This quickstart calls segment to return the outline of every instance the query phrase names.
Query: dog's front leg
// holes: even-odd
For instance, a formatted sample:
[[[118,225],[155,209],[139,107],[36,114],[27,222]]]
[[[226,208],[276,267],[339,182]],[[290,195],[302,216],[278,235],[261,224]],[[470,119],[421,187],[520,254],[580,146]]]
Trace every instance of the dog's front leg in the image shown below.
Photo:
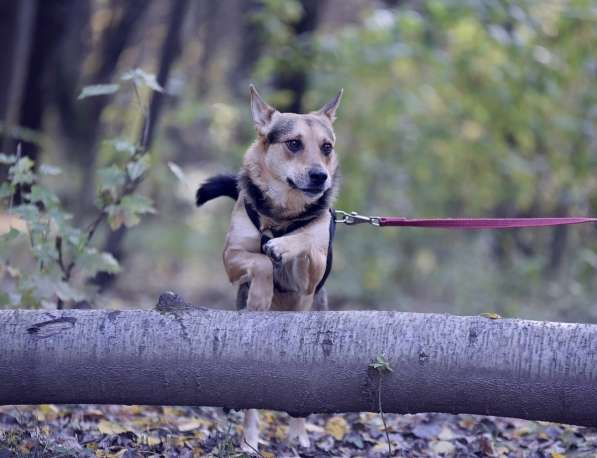
[[[228,247],[224,251],[224,266],[232,283],[250,283],[246,305],[248,310],[261,311],[270,309],[273,297],[273,266],[271,261],[266,255]],[[244,414],[244,424],[241,448],[245,453],[257,453],[259,440],[259,412],[255,409],[247,409]]]
[[[311,445],[306,429],[306,417],[291,417],[289,421],[288,440],[291,443],[298,440],[299,445],[304,448],[309,448]]]
[[[243,431],[243,436],[241,440],[241,448],[244,452],[251,453],[258,453],[259,441],[259,411],[256,409],[249,409],[244,412]]]
[[[227,248],[224,252],[224,261],[225,267],[231,282],[236,283],[245,283],[249,281],[250,285],[247,300],[247,310],[262,311],[270,309],[273,296],[273,268],[271,260],[263,254],[250,252],[239,249]]]
[[[300,233],[272,239],[268,241],[264,248],[265,252],[276,265],[287,267],[289,272],[291,272],[294,279],[293,283],[299,286],[300,293],[308,295],[313,294],[317,285],[323,276],[325,271],[327,254],[326,248],[313,243],[312,239],[308,233]]]

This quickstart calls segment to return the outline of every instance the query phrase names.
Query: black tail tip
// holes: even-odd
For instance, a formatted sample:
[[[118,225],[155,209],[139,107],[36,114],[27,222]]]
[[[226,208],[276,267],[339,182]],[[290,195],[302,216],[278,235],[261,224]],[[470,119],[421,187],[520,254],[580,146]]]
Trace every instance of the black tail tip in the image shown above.
[[[207,181],[200,186],[196,193],[196,204],[198,207],[215,198],[222,196],[226,196],[235,200],[238,198],[237,177],[236,175],[218,175],[208,179]]]
[[[202,187],[200,187],[197,189],[196,196],[196,206],[199,207],[200,207],[208,200],[204,192],[202,192]]]

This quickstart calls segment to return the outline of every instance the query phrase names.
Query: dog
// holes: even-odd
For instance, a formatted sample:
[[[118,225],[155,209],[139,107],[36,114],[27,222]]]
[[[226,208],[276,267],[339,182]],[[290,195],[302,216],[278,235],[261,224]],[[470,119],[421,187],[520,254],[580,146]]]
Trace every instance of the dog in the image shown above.
[[[197,191],[196,202],[198,206],[220,196],[227,196],[235,200],[223,254],[223,262],[230,281],[238,285],[237,306],[253,311],[302,311],[327,309],[327,296],[323,286],[332,266],[332,245],[335,223],[332,207],[339,188],[339,167],[334,145],[336,139],[333,126],[342,95],[342,90],[319,110],[305,114],[279,112],[263,100],[253,85],[250,85],[250,106],[257,137],[245,154],[242,169],[238,175],[218,175],[207,180]],[[251,409],[245,412],[243,449],[250,452],[258,450],[258,410]],[[289,441],[297,440],[302,447],[311,445],[305,429],[305,418],[290,419]]]

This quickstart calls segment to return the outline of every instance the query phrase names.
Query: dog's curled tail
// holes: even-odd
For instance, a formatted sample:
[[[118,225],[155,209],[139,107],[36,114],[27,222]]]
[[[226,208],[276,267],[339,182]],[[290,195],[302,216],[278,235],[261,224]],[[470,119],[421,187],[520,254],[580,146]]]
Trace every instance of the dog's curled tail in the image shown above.
[[[238,179],[236,175],[230,174],[223,174],[211,177],[198,188],[196,195],[196,205],[200,206],[212,199],[223,196],[227,196],[237,201],[239,194],[237,184]]]

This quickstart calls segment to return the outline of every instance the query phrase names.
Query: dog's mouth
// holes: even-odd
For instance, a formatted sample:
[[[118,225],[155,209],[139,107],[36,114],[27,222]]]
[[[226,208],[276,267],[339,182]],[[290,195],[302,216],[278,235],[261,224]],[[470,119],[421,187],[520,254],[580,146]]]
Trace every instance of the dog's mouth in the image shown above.
[[[312,186],[308,187],[301,187],[296,184],[292,179],[288,178],[287,177],[287,182],[292,189],[294,189],[299,190],[310,197],[314,197],[318,195],[323,193],[325,190],[325,186],[320,186],[316,187]]]

